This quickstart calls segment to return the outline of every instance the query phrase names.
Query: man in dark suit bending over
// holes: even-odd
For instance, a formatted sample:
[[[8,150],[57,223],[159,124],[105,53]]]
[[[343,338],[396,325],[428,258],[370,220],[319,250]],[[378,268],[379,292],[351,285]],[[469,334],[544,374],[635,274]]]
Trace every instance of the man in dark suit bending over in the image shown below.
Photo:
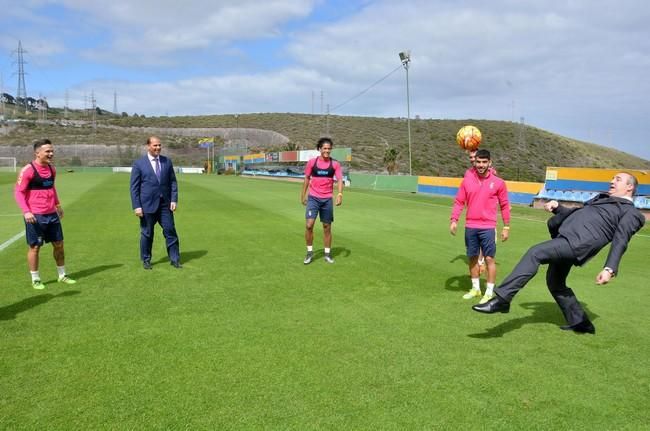
[[[642,228],[645,222],[645,216],[633,205],[633,199],[638,183],[637,179],[629,173],[617,173],[611,181],[608,193],[601,193],[589,201],[581,208],[568,208],[560,205],[554,200],[545,204],[545,209],[556,214],[547,222],[552,239],[531,247],[512,271],[495,291],[495,297],[489,301],[472,307],[475,311],[485,313],[508,312],[513,298],[537,272],[539,265],[548,264],[546,279],[549,291],[561,309],[568,324],[560,328],[581,333],[595,333],[595,329],[573,292],[566,284],[566,279],[573,265],[582,265],[611,242],[611,247],[603,269],[596,276],[596,284],[606,284],[618,273],[619,263],[632,236]]]
[[[161,224],[166,242],[166,246],[171,265],[181,269],[179,247],[179,240],[176,232],[173,214],[177,207],[178,195],[177,181],[171,159],[160,155],[161,149],[161,143],[158,137],[153,136],[147,139],[147,154],[135,161],[132,168],[130,182],[130,190],[132,205],[135,214],[140,220],[141,233],[140,238],[140,254],[144,269],[148,270],[152,269],[151,262],[155,223]]]

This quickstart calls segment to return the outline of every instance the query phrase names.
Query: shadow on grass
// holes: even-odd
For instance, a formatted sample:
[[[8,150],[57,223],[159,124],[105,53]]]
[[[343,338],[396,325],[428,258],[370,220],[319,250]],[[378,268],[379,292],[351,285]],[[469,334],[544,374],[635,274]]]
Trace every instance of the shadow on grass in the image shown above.
[[[459,260],[462,260],[466,267],[469,263],[469,260],[467,256],[465,254],[461,254],[459,255],[458,255],[452,259],[451,259],[449,263],[454,263]]]
[[[206,250],[196,250],[194,251],[181,251],[180,255],[180,260],[182,264],[184,264],[196,259],[199,259],[206,255],[209,252]],[[156,265],[164,263],[169,263],[169,257],[165,256],[151,263],[152,265]]]
[[[465,266],[466,273],[463,275],[454,276],[447,279],[445,283],[445,289],[452,291],[468,291],[471,287],[471,280],[469,274],[469,260],[467,256],[463,254],[461,254],[451,259],[449,263],[451,264],[459,260],[463,262]],[[486,279],[487,275],[484,273],[480,275],[481,281],[481,286],[485,288]]]
[[[481,339],[490,338],[498,338],[511,331],[519,329],[525,325],[529,324],[544,323],[557,323],[558,327],[565,324],[561,311],[555,302],[533,302],[520,304],[521,307],[528,310],[532,310],[532,314],[527,316],[508,320],[488,329],[484,333],[468,334],[468,337]],[[598,315],[592,313],[584,303],[581,304],[591,320],[597,319]],[[500,316],[507,317],[500,314]]]
[[[80,279],[85,278],[97,273],[117,268],[123,266],[123,264],[111,264],[109,265],[101,265],[68,274],[71,278],[76,279]]]
[[[0,308],[0,321],[5,320],[11,320],[15,319],[17,315],[23,312],[45,303],[46,303],[53,299],[66,297],[76,295],[80,293],[80,291],[72,290],[68,290],[55,295],[51,294],[42,294],[24,299],[14,304]]]
[[[348,258],[351,254],[351,250],[343,247],[333,247],[331,250],[331,256],[336,259],[338,257]],[[324,249],[318,249],[313,251],[313,261],[318,260],[324,257]]]

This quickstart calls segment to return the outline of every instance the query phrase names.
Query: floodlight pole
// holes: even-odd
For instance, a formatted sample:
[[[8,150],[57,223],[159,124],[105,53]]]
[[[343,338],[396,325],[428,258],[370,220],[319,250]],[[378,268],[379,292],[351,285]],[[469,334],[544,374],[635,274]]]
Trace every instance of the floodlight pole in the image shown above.
[[[407,119],[408,141],[409,165],[409,175],[412,176],[412,164],[411,139],[410,116],[410,100],[409,77],[410,51],[411,50],[400,52],[399,56],[403,66],[406,72],[406,85],[407,107]]]

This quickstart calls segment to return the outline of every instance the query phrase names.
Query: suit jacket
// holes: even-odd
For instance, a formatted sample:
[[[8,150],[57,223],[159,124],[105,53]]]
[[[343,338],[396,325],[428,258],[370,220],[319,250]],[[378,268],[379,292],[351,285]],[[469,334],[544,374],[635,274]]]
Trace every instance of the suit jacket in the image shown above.
[[[567,208],[559,205],[554,211],[555,215],[547,223],[552,238],[559,236],[567,239],[576,257],[577,265],[582,265],[608,244],[612,243],[605,265],[617,273],[620,261],[632,236],[642,228],[645,222],[645,217],[639,210],[635,208],[633,202],[622,198],[612,197],[607,194],[600,194],[584,204],[583,208]]]
[[[136,160],[132,167],[130,182],[130,191],[133,210],[141,207],[144,213],[155,213],[161,204],[168,205],[172,202],[178,202],[178,193],[176,177],[172,163],[170,159],[164,156],[159,156],[161,168],[161,179],[159,181],[150,162],[147,154]]]

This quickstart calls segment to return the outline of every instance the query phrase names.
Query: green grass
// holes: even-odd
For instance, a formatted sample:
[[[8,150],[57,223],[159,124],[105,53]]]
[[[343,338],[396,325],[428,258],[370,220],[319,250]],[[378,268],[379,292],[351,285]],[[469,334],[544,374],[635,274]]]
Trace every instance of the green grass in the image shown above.
[[[650,398],[646,263],[650,248],[647,226],[631,243],[617,278],[608,286],[596,286],[593,280],[604,260],[604,252],[583,268],[575,269],[569,280],[596,324],[597,336],[580,336],[557,329],[564,319],[544,286],[543,270],[515,300],[509,315],[486,316],[473,312],[460,295],[469,288],[462,236],[449,236],[450,199],[403,194],[346,190],[344,205],[336,210],[333,250],[337,263],[327,266],[319,252],[313,264],[304,267],[303,211],[298,184],[230,177],[180,176],[180,204],[176,217],[184,268],[176,271],[168,264],[160,231],[155,239],[153,271],[142,271],[138,256],[138,223],[130,208],[127,174],[64,174],[56,180],[66,214],[64,222],[68,271],[79,281],[74,287],[58,286],[49,247],[42,251],[41,273],[48,288],[40,293],[30,288],[23,239],[1,252],[3,281],[0,293],[0,421],[3,429],[482,429],[643,429],[650,422],[646,402]],[[509,242],[498,244],[499,280],[514,266],[527,247],[546,237],[543,212],[517,207]],[[4,213],[18,213],[8,193],[11,184],[0,179]],[[23,228],[19,216],[13,231],[3,228],[2,235],[11,236]],[[321,229],[316,230],[316,249],[321,250]]]

